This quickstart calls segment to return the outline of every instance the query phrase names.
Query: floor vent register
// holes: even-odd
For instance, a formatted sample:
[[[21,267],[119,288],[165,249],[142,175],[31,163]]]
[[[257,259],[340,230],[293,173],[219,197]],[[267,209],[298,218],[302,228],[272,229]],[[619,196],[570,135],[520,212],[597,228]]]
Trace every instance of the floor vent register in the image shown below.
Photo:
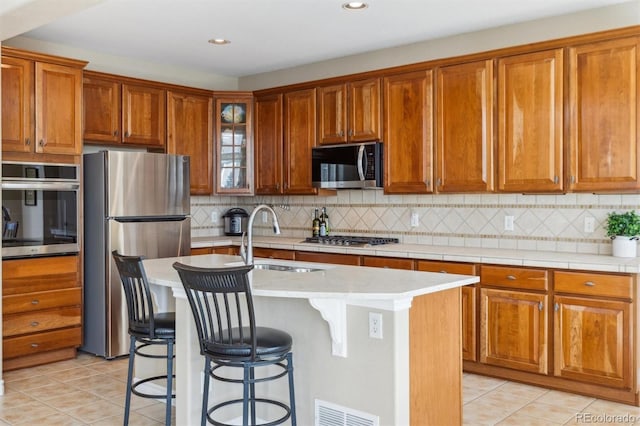
[[[315,426],[379,426],[379,417],[371,414],[359,411],[328,402],[316,399],[315,402]]]

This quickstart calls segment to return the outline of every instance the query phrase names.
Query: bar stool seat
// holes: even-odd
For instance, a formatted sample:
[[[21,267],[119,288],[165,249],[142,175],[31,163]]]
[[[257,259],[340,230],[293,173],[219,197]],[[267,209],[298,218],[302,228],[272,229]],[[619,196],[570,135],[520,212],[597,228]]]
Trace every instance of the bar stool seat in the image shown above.
[[[242,425],[279,425],[290,419],[292,425],[296,426],[294,381],[293,383],[292,337],[284,331],[268,327],[257,327],[248,275],[254,265],[223,268],[198,268],[175,262],[173,266],[179,274],[191,307],[198,334],[201,354],[205,357],[201,426],[208,422],[217,426],[227,426],[231,425],[213,418],[219,409],[237,404],[242,406]],[[227,383],[242,384],[243,388],[242,398],[226,400],[209,407],[209,378]],[[256,393],[256,384],[275,380],[288,376],[289,392],[288,405],[270,395],[258,397]],[[279,418],[266,420],[257,418],[256,406],[277,406],[283,413]],[[243,368],[243,374],[241,379],[222,374],[227,367]],[[272,366],[267,373],[257,377],[255,372],[258,368]]]

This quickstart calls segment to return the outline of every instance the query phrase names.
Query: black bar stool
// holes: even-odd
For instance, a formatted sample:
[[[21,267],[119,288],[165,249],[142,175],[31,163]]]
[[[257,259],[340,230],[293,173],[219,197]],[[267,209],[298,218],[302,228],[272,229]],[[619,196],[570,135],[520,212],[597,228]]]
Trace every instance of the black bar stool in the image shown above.
[[[175,337],[175,312],[155,313],[146,274],[140,256],[124,256],[119,254],[114,250],[112,254],[119,272],[126,298],[128,314],[130,343],[124,425],[128,425],[129,420],[131,397],[132,393],[140,397],[166,400],[165,424],[169,426],[171,422],[172,399],[176,396],[172,393],[173,373],[173,368]],[[133,369],[136,355],[145,358],[166,359],[167,365],[167,375],[161,375],[144,378],[133,383]],[[166,394],[149,394],[136,389],[140,385],[166,379]],[[143,349],[157,345],[166,345],[166,354],[155,354],[147,352]]]
[[[192,310],[199,338],[201,354],[205,357],[204,382],[201,425],[204,426],[207,421],[218,426],[230,426],[217,420],[212,417],[217,410],[234,404],[242,404],[243,426],[256,425],[256,403],[279,407],[285,413],[279,418],[261,423],[262,426],[278,425],[291,418],[291,425],[296,425],[292,354],[292,338],[288,333],[272,328],[256,326],[254,310],[248,274],[253,265],[215,269],[193,267],[175,262],[173,266],[179,274]],[[210,376],[216,380],[243,385],[243,398],[220,402],[212,407],[208,408]],[[274,380],[288,375],[289,393],[289,405],[274,399],[256,396],[255,384]],[[223,367],[243,368],[243,379],[235,379],[224,376],[217,370]],[[277,366],[275,373],[257,378],[254,369],[267,366]]]

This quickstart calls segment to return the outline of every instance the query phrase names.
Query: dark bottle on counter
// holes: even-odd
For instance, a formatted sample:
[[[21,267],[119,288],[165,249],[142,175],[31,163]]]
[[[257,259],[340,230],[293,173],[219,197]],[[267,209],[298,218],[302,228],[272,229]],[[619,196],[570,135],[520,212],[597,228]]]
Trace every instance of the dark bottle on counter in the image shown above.
[[[319,219],[320,221],[320,236],[329,236],[330,234],[329,218],[327,213],[326,212],[326,207],[322,207],[322,212]]]
[[[316,237],[320,236],[320,221],[318,213],[319,212],[318,208],[315,208],[314,213],[314,217],[312,223],[312,237]]]

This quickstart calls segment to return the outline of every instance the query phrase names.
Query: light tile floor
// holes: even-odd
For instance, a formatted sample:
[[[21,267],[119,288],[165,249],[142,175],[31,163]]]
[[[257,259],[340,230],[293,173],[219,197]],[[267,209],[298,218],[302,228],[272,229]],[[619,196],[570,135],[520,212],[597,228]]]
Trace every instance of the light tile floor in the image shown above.
[[[76,359],[52,364],[4,373],[5,395],[0,397],[0,426],[10,425],[67,426],[85,425],[108,426],[122,425],[127,363],[126,358],[111,361],[81,353]],[[640,408],[516,383],[472,374],[465,374],[463,381],[464,425],[566,425],[597,424],[640,425]],[[164,403],[133,396],[130,425],[151,426],[164,424]]]

